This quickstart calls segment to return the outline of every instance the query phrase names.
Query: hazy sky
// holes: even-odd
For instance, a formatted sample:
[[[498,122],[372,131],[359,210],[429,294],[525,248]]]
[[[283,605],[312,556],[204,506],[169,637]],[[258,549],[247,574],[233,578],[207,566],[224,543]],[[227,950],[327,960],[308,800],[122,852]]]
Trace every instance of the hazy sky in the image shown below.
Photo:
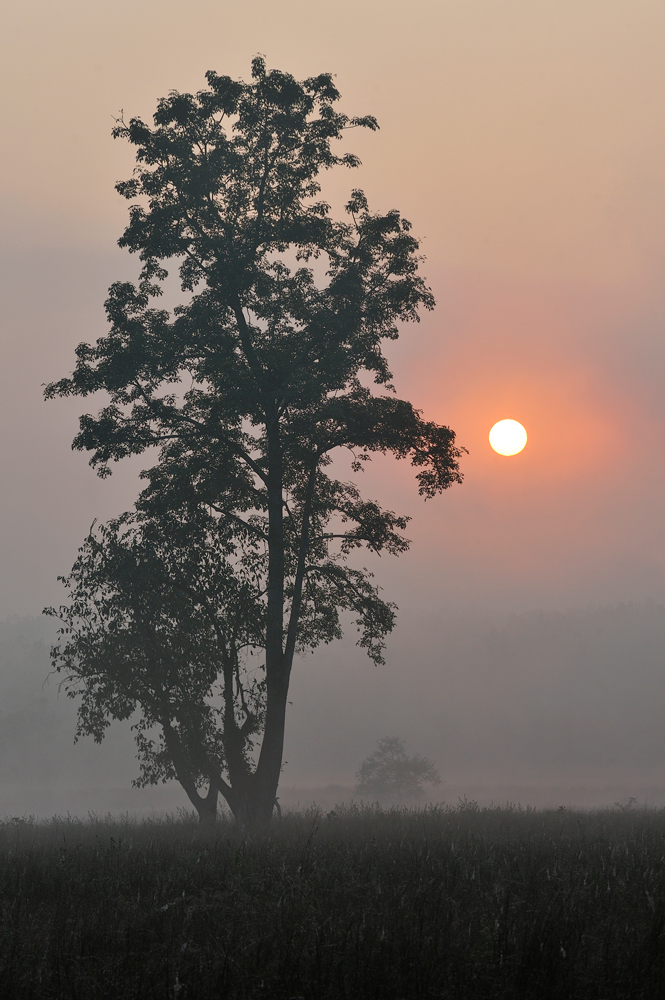
[[[379,459],[365,476],[365,491],[412,518],[410,555],[378,564],[379,579],[400,606],[398,647],[419,649],[421,615],[480,606],[491,612],[574,608],[623,601],[665,601],[665,284],[665,7],[661,0],[381,0],[301,0],[187,0],[58,0],[4,0],[0,14],[2,94],[0,225],[0,614],[33,614],[61,597],[55,576],[68,570],[92,518],[104,519],[132,505],[140,459],[102,483],[87,466],[87,456],[69,451],[79,413],[98,402],[41,401],[41,384],[70,373],[76,343],[104,335],[103,299],[110,282],[135,273],[135,262],[115,248],[128,208],[112,187],[133,170],[132,150],[109,136],[115,115],[150,117],[160,95],[202,88],[206,69],[249,78],[251,56],[263,52],[269,65],[301,77],[332,70],[349,114],[376,114],[382,130],[349,138],[364,166],[326,180],[330,201],[338,206],[352,186],[362,186],[377,210],[398,207],[412,222],[427,258],[424,268],[439,307],[390,348],[398,391],[434,419],[451,425],[470,454],[462,462],[467,482],[428,504],[418,499],[411,469]],[[489,450],[489,426],[505,416],[524,422],[530,439],[522,455],[503,459]]]
[[[102,484],[87,467],[87,457],[68,450],[83,403],[41,402],[41,384],[71,371],[74,345],[105,333],[102,305],[110,281],[133,273],[134,262],[114,248],[127,214],[112,185],[132,170],[131,149],[109,136],[118,111],[147,117],[168,89],[199,89],[207,68],[247,78],[253,54],[298,76],[332,70],[350,114],[375,113],[381,132],[351,136],[364,166],[330,179],[331,200],[338,204],[352,184],[361,184],[378,210],[397,206],[411,219],[428,258],[424,267],[438,300],[437,311],[406,333],[393,352],[398,390],[435,418],[450,424],[468,450],[465,485],[426,505],[417,499],[410,472],[377,462],[366,486],[412,516],[413,553],[384,572],[404,603],[423,580],[425,600],[507,607],[566,606],[625,599],[665,598],[663,441],[665,213],[665,61],[665,9],[660,2],[468,0],[406,3],[230,2],[46,2],[5,0],[0,20],[2,88],[2,306],[0,534],[0,612],[35,612],[59,594],[53,578],[71,565],[75,549],[94,516],[107,517],[132,503],[138,462]],[[525,423],[530,441],[521,457],[502,459],[490,451],[486,437],[492,422],[508,415]]]

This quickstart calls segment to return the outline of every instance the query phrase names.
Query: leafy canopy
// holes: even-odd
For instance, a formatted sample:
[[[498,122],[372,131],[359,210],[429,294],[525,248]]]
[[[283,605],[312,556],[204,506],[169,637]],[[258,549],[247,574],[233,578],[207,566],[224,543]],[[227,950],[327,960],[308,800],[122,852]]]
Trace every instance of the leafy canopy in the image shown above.
[[[374,118],[349,118],[333,109],[339,95],[328,73],[298,84],[290,75],[267,70],[259,57],[252,64],[253,83],[245,84],[209,71],[207,89],[194,95],[174,93],[159,102],[153,129],[139,119],[119,123],[114,133],[136,145],[138,166],[132,179],[116,185],[123,197],[145,201],[131,205],[130,222],[119,244],[140,255],[143,265],[140,283],[114,283],[106,306],[111,331],[94,345],[80,344],[74,376],[48,386],[45,395],[85,395],[104,389],[112,399],[97,417],[84,415],[74,447],[92,451],[91,463],[105,476],[110,462],[157,445],[162,447],[160,464],[147,474],[150,484],[142,501],[170,505],[184,497],[214,502],[225,514],[265,506],[261,493],[268,470],[266,426],[279,422],[288,484],[294,488],[307,459],[319,463],[337,446],[356,450],[360,461],[374,451],[390,451],[417,464],[420,492],[428,497],[460,479],[453,431],[422,420],[410,404],[388,396],[374,396],[358,380],[363,369],[386,387],[391,378],[380,340],[397,338],[399,321],[416,320],[418,307],[433,308],[433,297],[418,273],[418,244],[398,211],[372,215],[363,192],[355,191],[347,206],[348,221],[334,221],[319,194],[318,172],[337,165],[358,166],[353,154],[335,155],[330,145],[350,127],[377,128]],[[167,274],[162,262],[177,259],[182,288],[193,294],[170,315],[151,304]],[[367,525],[367,512],[348,494],[327,500]],[[381,528],[372,518],[365,533],[381,546]],[[312,262],[322,258],[326,280],[317,286]]]

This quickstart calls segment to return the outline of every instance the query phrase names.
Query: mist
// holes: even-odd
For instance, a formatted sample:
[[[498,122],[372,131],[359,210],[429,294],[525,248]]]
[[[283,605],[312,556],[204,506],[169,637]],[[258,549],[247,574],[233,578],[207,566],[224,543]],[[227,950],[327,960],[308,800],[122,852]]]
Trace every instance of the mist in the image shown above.
[[[381,132],[344,139],[363,159],[359,171],[325,177],[323,193],[338,214],[352,186],[364,187],[373,210],[401,209],[422,241],[423,269],[438,306],[386,347],[398,394],[457,433],[465,482],[428,503],[419,498],[410,466],[377,456],[363,474],[362,491],[410,519],[411,551],[397,559],[366,557],[384,596],[399,607],[384,666],[376,667],[354,646],[354,633],[295,663],[281,792],[283,803],[333,802],[352,795],[355,771],[380,737],[394,734],[438,765],[444,782],[431,793],[440,800],[593,806],[629,799],[665,804],[665,537],[662,514],[665,491],[665,353],[663,127],[665,12],[657,2],[494,2],[394,4],[338,3],[334,19],[324,6],[292,0],[277,7],[253,0],[236,8],[195,0],[184,9],[172,2],[89,6],[70,0],[53,8],[28,0],[5,5],[2,38],[4,181],[0,191],[0,814],[163,812],[188,805],[178,784],[132,790],[138,768],[129,724],[113,724],[100,746],[86,738],[73,745],[76,706],[47,674],[54,626],[40,611],[65,599],[58,576],[67,573],[89,528],[133,507],[149,457],[123,461],[102,481],[70,445],[83,411],[97,412],[102,399],[43,401],[43,385],[72,371],[76,344],[106,335],[103,302],[112,281],[135,278],[139,263],[115,246],[128,212],[112,185],[132,173],[132,150],[109,136],[119,110],[149,118],[160,95],[202,88],[207,68],[247,79],[252,55],[264,51],[268,64],[302,77],[331,70],[349,114],[377,114]],[[524,452],[509,461],[490,451],[489,426],[507,415],[523,422],[530,438]],[[164,304],[179,300],[172,283]]]
[[[383,735],[400,735],[410,751],[424,753],[442,771],[442,785],[429,790],[428,798],[453,804],[465,797],[483,804],[562,805],[594,806],[624,804],[632,797],[650,805],[665,805],[665,756],[663,658],[665,643],[665,606],[644,603],[564,612],[537,611],[504,616],[471,609],[464,613],[414,615],[391,642],[385,666],[375,667],[349,641],[328,647],[295,662],[280,799],[286,805],[318,803],[330,807],[353,796],[356,769]],[[0,623],[0,814],[45,816],[119,813],[147,816],[187,808],[188,802],[177,782],[136,790],[130,784],[139,772],[129,723],[113,723],[101,745],[86,737],[73,744],[77,705],[60,688],[61,676],[50,673],[48,649],[55,627],[51,620],[10,618]]]

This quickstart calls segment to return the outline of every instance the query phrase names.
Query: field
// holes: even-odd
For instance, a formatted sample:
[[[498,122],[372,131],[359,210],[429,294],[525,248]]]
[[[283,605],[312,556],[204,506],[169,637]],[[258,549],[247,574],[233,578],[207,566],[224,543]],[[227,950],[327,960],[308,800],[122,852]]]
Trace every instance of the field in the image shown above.
[[[214,998],[274,998],[284,1000],[452,998],[463,1000],[498,998],[665,998],[665,810],[617,809],[591,813],[478,807],[473,803],[417,811],[343,807],[330,812],[289,813],[265,834],[240,836],[226,819],[207,835],[188,816],[157,822],[55,819],[44,823],[16,820],[0,824],[0,995],[15,998],[125,998],[191,1000]]]

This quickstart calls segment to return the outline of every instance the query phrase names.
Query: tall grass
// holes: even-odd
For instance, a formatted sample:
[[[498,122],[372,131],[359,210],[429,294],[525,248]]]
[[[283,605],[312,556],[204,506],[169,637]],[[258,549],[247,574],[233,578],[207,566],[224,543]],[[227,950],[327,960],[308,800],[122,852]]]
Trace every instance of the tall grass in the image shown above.
[[[307,1000],[430,998],[577,998],[665,998],[665,812],[630,809],[590,813],[479,808],[465,802],[457,808],[438,807],[416,811],[352,807],[287,814],[265,834],[240,836],[226,818],[208,835],[186,816],[159,822],[56,819],[45,823],[13,821],[0,824],[0,995],[15,998],[124,998],[194,1000],[213,998],[303,998]]]

